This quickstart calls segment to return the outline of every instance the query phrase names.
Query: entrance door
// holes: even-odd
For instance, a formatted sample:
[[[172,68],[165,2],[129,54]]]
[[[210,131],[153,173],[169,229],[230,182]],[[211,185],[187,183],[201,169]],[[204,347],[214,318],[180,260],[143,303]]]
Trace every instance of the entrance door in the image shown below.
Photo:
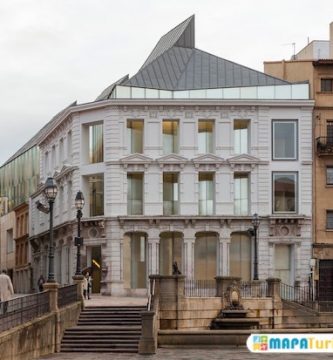
[[[291,245],[277,244],[275,246],[275,254],[274,258],[275,268],[275,277],[280,278],[282,283],[290,285],[294,285],[294,283],[292,273],[291,249]]]
[[[147,250],[147,241],[145,236],[140,234],[132,234],[131,239],[131,288],[134,289],[142,288],[146,288],[146,269],[147,265],[146,261],[147,253],[146,248]]]
[[[318,297],[320,301],[333,301],[333,260],[320,260],[319,263],[319,290]]]
[[[91,273],[92,279],[92,293],[100,293],[101,272],[101,246],[93,246],[91,250],[91,267],[92,275]]]
[[[194,257],[194,274],[195,280],[213,280],[217,274],[217,237],[215,234],[207,233],[197,234],[195,242]]]
[[[236,233],[231,235],[230,254],[230,276],[234,276],[239,277],[244,281],[251,281],[251,240],[248,235],[240,233]]]

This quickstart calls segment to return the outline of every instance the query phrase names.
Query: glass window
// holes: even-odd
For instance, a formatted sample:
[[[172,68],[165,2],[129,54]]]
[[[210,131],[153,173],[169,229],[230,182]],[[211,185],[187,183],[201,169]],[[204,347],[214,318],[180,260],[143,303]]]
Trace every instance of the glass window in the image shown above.
[[[181,234],[172,232],[170,233],[163,233],[160,238],[159,253],[159,273],[162,275],[172,275],[172,263],[177,262],[178,267],[181,271],[182,267],[182,256],[183,240]]]
[[[234,150],[235,154],[247,154],[248,152],[248,141],[249,131],[248,133],[249,121],[247,120],[234,120]]]
[[[326,184],[329,185],[333,185],[333,167],[326,167]]]
[[[178,174],[176,173],[163,173],[163,214],[166,215],[177,215],[179,212],[179,193]]]
[[[207,120],[199,120],[198,125],[198,149],[199,153],[205,154],[206,153],[213,153],[213,121]]]
[[[131,288],[146,288],[146,280],[147,282],[146,275],[147,268],[146,261],[146,253],[147,243],[146,236],[142,234],[132,234],[131,237]]]
[[[333,229],[333,210],[327,210],[326,213],[326,228],[329,229]]]
[[[249,208],[249,203],[248,174],[243,174],[239,173],[241,174],[235,174],[234,177],[234,211],[235,215],[248,215],[249,211],[248,206]]]
[[[281,282],[290,285],[292,285],[291,280],[291,249],[290,245],[284,245],[279,244],[275,245],[275,254],[274,259],[275,269],[275,277],[281,279]]]
[[[179,149],[178,139],[179,133],[179,126],[178,121],[174,120],[163,120],[163,148],[164,154],[177,153],[178,153]]]
[[[321,79],[321,92],[332,92],[333,90],[333,79]]]
[[[127,124],[128,147],[130,153],[143,153],[143,128],[144,124],[142,120],[129,120],[128,119]]]
[[[14,244],[13,233],[13,229],[8,229],[10,230],[7,230],[6,234],[7,240],[6,238],[7,242],[7,253],[10,253],[14,251]]]
[[[90,125],[89,128],[89,162],[92,163],[96,163],[103,162],[103,124],[98,124],[94,125]]]
[[[127,211],[128,215],[142,215],[143,213],[143,174],[137,173],[131,173],[127,174],[128,187],[127,200]]]
[[[295,213],[297,210],[297,173],[273,173],[273,212],[288,212]]]
[[[236,233],[231,235],[230,254],[230,276],[241,277],[242,281],[247,281],[251,280],[251,239],[245,234]]]
[[[297,160],[297,121],[273,121],[273,160]]]
[[[214,174],[212,173],[199,173],[199,215],[213,215],[214,211]]]
[[[90,216],[97,216],[104,215],[104,175],[95,175],[93,176],[89,176],[88,180],[89,184],[90,204]]]

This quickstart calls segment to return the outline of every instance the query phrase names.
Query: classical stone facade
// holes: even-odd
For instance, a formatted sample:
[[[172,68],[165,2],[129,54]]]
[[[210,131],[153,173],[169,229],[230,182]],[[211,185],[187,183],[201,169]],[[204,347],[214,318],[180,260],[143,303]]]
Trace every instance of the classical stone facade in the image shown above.
[[[192,279],[212,279],[217,275],[241,276],[245,280],[252,280],[254,272],[254,240],[248,233],[253,213],[259,213],[258,251],[259,279],[278,275],[291,285],[296,281],[306,283],[310,272],[309,261],[311,257],[312,175],[312,157],[311,126],[313,102],[308,100],[306,84],[295,86],[238,65],[231,68],[226,60],[218,58],[217,68],[224,66],[227,77],[221,72],[211,76],[217,82],[214,90],[212,84],[205,83],[205,61],[213,61],[187,41],[194,30],[194,18],[190,18],[166,35],[169,39],[167,49],[160,43],[147,60],[149,64],[131,79],[124,78],[104,91],[94,103],[70,106],[55,120],[53,126],[39,141],[41,177],[43,183],[48,176],[55,176],[59,191],[55,204],[56,279],[62,283],[68,282],[75,271],[75,249],[73,239],[77,231],[74,202],[75,194],[81,189],[86,200],[82,217],[84,243],[83,252],[83,265],[91,271],[93,276],[93,291],[114,295],[146,294],[149,274],[171,275],[175,260],[183,274]],[[203,65],[195,70],[202,72],[201,83],[195,82],[196,91],[162,86],[151,89],[142,87],[140,79],[150,73],[152,84],[172,70],[159,68],[162,73],[154,78],[148,67],[172,54],[177,56],[183,52],[192,54]],[[35,273],[47,271],[48,215],[37,211],[36,200],[43,202],[42,184],[30,201],[31,225],[30,240],[32,244]],[[237,83],[228,83],[227,78],[236,80],[239,74],[243,74]]]

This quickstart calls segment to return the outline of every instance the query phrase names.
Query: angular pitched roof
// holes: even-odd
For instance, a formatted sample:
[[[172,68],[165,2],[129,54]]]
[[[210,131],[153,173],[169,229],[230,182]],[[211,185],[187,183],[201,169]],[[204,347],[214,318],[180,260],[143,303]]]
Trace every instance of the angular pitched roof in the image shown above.
[[[223,88],[256,86],[283,85],[290,84],[288,82],[214,55],[210,54],[195,47],[195,17],[193,15],[187,19],[164,35],[160,39],[138,72],[129,79],[124,77],[104,90],[96,100],[104,100],[109,99],[113,90],[116,85],[139,87],[166,90],[189,90]]]

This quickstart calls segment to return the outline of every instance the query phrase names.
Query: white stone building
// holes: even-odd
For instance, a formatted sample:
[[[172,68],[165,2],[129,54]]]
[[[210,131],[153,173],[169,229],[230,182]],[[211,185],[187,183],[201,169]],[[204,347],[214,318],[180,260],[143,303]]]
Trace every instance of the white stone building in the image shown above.
[[[259,279],[276,276],[292,286],[295,281],[307,282],[310,270],[311,249],[312,183],[312,116],[313,102],[308,98],[308,84],[291,84],[196,49],[194,43],[194,17],[191,17],[162,37],[138,73],[131,78],[126,76],[110,86],[92,103],[70,106],[56,116],[39,141],[42,183],[51,175],[58,181],[59,192],[55,202],[55,250],[56,278],[60,283],[69,283],[75,271],[76,253],[73,239],[77,232],[74,201],[77,191],[82,190],[86,201],[83,211],[83,265],[92,268],[95,292],[114,295],[146,294],[149,273],[172,274],[172,264],[175,260],[183,274],[192,279],[212,279],[217,275],[237,275],[248,281],[254,277],[254,240],[248,234],[253,213],[258,213],[260,217],[258,244]],[[47,272],[48,216],[38,211],[34,203],[43,198],[41,186],[30,201],[30,240],[33,247],[35,274]]]

